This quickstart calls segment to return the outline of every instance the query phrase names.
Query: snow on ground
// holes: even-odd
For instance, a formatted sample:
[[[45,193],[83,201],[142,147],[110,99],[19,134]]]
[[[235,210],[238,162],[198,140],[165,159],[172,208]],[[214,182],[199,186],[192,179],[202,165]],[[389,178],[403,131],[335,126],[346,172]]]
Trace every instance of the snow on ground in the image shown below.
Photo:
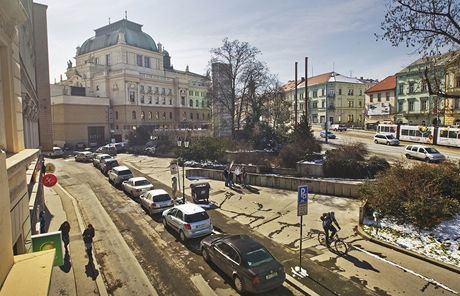
[[[364,218],[364,230],[373,237],[393,244],[406,249],[410,250],[439,261],[460,267],[460,212],[453,219],[444,222],[431,230],[423,230],[419,232],[416,228],[410,225],[399,225],[389,219],[381,219],[378,234],[376,234],[375,220]]]

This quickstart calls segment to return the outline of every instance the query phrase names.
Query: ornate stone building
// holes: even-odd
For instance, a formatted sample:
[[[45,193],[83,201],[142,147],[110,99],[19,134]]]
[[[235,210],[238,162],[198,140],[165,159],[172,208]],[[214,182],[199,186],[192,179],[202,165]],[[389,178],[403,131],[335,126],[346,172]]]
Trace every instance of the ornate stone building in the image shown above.
[[[78,142],[85,142],[90,143],[90,139],[99,139],[103,137],[107,142],[110,137],[120,141],[134,128],[142,126],[152,130],[164,130],[193,129],[206,130],[210,127],[211,114],[207,97],[207,90],[210,82],[208,77],[190,72],[188,68],[184,71],[180,71],[173,68],[170,55],[160,43],[155,43],[151,36],[142,31],[142,25],[133,22],[126,19],[95,29],[95,35],[84,42],[81,46],[77,47],[75,67],[69,60],[66,73],[67,79],[54,86],[53,97],[84,96],[96,102],[102,98],[108,98],[110,103],[108,111],[99,113],[105,122],[87,126],[87,130],[78,134],[67,134],[64,139],[55,133],[55,142],[65,142],[71,144]],[[67,131],[65,119],[62,128]],[[66,102],[65,98],[60,102]]]

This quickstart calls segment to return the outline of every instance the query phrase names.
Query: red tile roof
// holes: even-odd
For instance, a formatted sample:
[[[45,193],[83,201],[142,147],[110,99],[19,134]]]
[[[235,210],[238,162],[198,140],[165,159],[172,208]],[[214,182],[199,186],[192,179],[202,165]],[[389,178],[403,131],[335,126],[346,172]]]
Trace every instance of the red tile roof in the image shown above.
[[[308,84],[309,86],[319,84],[325,83],[330,79],[331,75],[334,72],[329,72],[322,74],[308,78]],[[281,87],[283,91],[287,91],[295,89],[295,82],[294,80],[290,80],[285,84]],[[300,80],[298,80],[298,85],[297,83],[298,88],[303,88],[305,84],[305,82]],[[338,72],[337,75],[339,75]]]
[[[395,90],[396,88],[396,77],[397,76],[393,75],[385,78],[385,79],[378,83],[373,86],[364,92],[366,93],[377,92],[387,90]]]

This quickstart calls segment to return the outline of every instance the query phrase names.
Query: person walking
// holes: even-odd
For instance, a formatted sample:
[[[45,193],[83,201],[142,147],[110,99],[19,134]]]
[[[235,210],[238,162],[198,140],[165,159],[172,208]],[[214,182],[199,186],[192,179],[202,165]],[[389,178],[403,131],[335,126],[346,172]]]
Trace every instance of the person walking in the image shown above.
[[[40,229],[40,233],[46,233],[46,219],[45,217],[46,213],[43,209],[41,212],[40,210],[39,219]]]
[[[235,177],[235,183],[237,184],[241,184],[241,167],[239,166],[237,166],[234,171]]]
[[[233,176],[234,178],[234,172],[231,170],[229,170],[228,183],[229,187],[233,187],[234,183]]]
[[[229,171],[228,166],[226,166],[223,173],[225,181],[225,187],[228,187],[229,185]]]
[[[95,235],[95,231],[92,225],[93,224],[88,224],[87,228],[84,230],[83,235],[83,240],[85,244],[85,248],[88,256],[89,261],[91,262],[93,261],[92,254],[92,247],[93,239]]]
[[[69,234],[71,229],[70,225],[68,221],[64,221],[60,226],[59,229],[61,232],[62,241],[64,242],[65,252],[68,253],[68,247],[70,240]]]
[[[242,174],[242,186],[245,187],[246,187],[248,182],[247,181],[247,172],[244,166],[242,169],[241,176]]]

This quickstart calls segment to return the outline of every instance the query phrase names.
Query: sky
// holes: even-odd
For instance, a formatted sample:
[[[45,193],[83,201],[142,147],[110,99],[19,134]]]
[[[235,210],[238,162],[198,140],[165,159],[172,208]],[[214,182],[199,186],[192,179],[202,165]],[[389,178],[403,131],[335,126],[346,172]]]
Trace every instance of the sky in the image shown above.
[[[404,47],[392,47],[386,40],[377,40],[375,33],[380,34],[380,24],[386,12],[385,0],[286,0],[282,1],[268,0],[197,0],[141,1],[137,0],[111,1],[106,0],[88,1],[38,0],[39,3],[48,5],[48,37],[50,72],[50,83],[64,75],[69,58],[74,62],[76,47],[95,34],[94,30],[107,24],[122,19],[127,11],[127,19],[143,25],[143,31],[150,35],[156,42],[160,42],[170,54],[175,69],[182,70],[189,66],[190,71],[203,75],[209,67],[210,49],[220,47],[224,38],[235,39],[247,42],[261,51],[259,58],[267,64],[271,72],[278,75],[279,80],[283,83],[294,79],[294,63],[298,61],[298,77],[304,76],[305,68],[304,63],[305,57],[309,58],[308,76],[317,75],[334,70],[343,75],[383,80],[386,76],[394,74],[418,58],[413,49]]]

